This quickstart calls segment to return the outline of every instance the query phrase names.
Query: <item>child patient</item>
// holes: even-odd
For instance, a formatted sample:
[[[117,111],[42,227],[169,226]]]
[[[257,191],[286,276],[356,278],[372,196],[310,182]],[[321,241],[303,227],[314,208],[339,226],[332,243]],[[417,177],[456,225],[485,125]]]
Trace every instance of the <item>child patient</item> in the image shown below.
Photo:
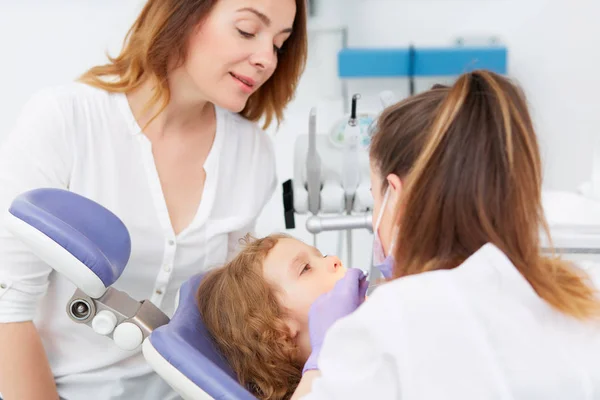
[[[337,257],[323,255],[315,248],[284,234],[274,234],[258,240],[246,235],[244,248],[231,262],[206,274],[198,290],[197,298],[200,312],[207,328],[216,344],[236,374],[240,383],[260,399],[284,399],[291,396],[300,379],[303,366],[311,352],[308,325],[309,308],[316,298],[332,289],[336,282],[344,276],[345,270]]]

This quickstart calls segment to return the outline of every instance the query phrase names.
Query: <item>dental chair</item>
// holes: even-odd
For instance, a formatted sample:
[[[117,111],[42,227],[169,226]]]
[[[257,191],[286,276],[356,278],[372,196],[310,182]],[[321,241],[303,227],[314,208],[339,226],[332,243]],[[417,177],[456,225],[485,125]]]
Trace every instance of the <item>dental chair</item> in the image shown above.
[[[87,325],[99,334],[109,336],[122,350],[139,351],[140,346],[146,361],[171,387],[185,399],[204,399],[237,400],[255,399],[245,388],[238,384],[233,371],[216,349],[205,327],[195,302],[195,294],[202,279],[201,274],[192,277],[185,282],[180,289],[174,314],[170,319],[148,300],[139,301],[112,287],[121,275],[129,260],[131,245],[129,234],[123,222],[110,211],[89,199],[65,190],[41,188],[23,193],[14,200],[6,215],[7,227],[39,257],[76,286],[75,292],[66,305],[66,312],[74,322]],[[544,204],[556,245],[565,253],[600,254],[600,202],[589,201],[576,195],[570,195],[571,202],[559,193],[558,197],[545,194]],[[570,214],[561,219],[556,216],[575,213],[589,223],[584,227]]]
[[[123,222],[109,210],[91,200],[66,190],[43,188],[23,193],[14,200],[7,215],[7,227],[38,256],[56,271],[70,280],[77,287],[65,310],[74,322],[88,325],[97,333],[112,338],[116,345],[125,350],[138,351],[140,347],[147,362],[171,387],[185,399],[208,399],[237,400],[256,399],[248,391],[238,384],[233,371],[216,349],[205,327],[195,302],[195,293],[203,277],[195,275],[183,284],[178,294],[175,312],[171,320],[148,300],[139,301],[111,287],[121,275],[129,260],[131,248],[130,236]]]

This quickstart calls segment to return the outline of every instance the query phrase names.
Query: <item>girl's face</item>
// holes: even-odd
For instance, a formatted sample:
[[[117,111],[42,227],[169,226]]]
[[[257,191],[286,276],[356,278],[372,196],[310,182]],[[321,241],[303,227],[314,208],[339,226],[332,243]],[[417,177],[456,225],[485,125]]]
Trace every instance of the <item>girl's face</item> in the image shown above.
[[[337,281],[343,277],[346,271],[337,257],[333,256],[324,256],[315,248],[293,238],[284,238],[278,240],[277,244],[270,251],[263,263],[263,272],[265,279],[279,289],[279,296],[281,305],[290,312],[288,324],[300,350],[300,356],[302,360],[306,360],[310,354],[311,350],[308,328],[308,315],[310,307],[317,298],[332,289]]]
[[[204,99],[226,109],[235,112],[242,111],[249,97],[261,87],[273,74],[277,66],[279,50],[290,36],[296,13],[296,0],[219,0],[206,18],[197,27],[190,37],[187,58],[183,68],[190,82]]]

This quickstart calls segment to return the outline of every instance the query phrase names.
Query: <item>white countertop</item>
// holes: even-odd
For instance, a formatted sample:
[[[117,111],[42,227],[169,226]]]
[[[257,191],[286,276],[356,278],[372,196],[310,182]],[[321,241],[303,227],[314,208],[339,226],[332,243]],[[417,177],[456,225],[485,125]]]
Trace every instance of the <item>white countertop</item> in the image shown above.
[[[596,250],[600,255],[600,201],[589,198],[574,192],[550,191],[543,191],[543,206],[550,229],[555,248],[575,248],[585,250]]]

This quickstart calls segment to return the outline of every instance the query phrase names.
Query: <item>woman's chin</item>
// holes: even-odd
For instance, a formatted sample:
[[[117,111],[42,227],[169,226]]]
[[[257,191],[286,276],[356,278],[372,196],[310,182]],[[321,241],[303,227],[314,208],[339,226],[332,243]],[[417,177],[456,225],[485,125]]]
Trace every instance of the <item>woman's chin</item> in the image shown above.
[[[214,101],[216,105],[220,107],[233,113],[240,113],[244,109],[246,105],[248,100],[248,96],[236,94],[238,95],[234,95],[222,96]]]

